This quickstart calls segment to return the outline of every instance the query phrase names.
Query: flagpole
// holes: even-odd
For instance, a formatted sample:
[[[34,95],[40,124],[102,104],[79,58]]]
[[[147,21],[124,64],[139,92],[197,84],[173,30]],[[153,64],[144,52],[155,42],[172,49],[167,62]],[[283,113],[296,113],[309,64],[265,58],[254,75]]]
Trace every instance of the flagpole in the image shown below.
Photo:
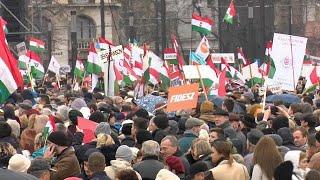
[[[206,93],[205,88],[202,78],[199,68],[199,66],[200,65],[196,64],[197,71],[199,76],[203,91],[205,95],[206,101],[208,101],[207,92]]]
[[[291,55],[292,74],[293,80],[294,90],[293,90],[294,92],[296,88],[295,75],[294,66],[293,62],[294,64],[293,60],[293,56],[292,41],[292,37],[290,34],[290,41]]]
[[[58,86],[59,90],[61,88],[60,83],[60,79],[58,74],[56,74],[56,79]]]
[[[27,63],[27,71],[29,78],[30,84],[33,91],[34,91],[33,83],[33,79],[30,72],[30,67]]]
[[[267,80],[268,80],[266,77],[265,84],[265,89],[263,99],[263,103],[262,112],[264,113],[265,112],[266,98],[267,88],[268,86],[267,83],[268,85]]]

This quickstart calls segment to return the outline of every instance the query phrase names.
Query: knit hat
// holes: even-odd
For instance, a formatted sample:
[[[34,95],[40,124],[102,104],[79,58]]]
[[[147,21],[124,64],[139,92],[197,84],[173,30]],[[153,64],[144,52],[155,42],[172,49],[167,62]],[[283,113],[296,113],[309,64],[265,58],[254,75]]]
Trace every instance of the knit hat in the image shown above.
[[[83,107],[87,107],[87,105],[85,101],[81,98],[76,98],[71,104],[71,109],[74,109],[80,111],[81,108]]]
[[[245,114],[243,117],[242,119],[241,117],[241,121],[246,127],[251,128],[255,128],[256,126],[255,119],[253,115],[249,114]]]
[[[32,109],[32,101],[30,100],[25,100],[21,103],[19,103],[19,107],[25,110],[29,110]]]
[[[59,131],[55,131],[51,133],[48,137],[48,141],[49,141],[59,146],[69,146],[69,140],[67,136],[64,132]]]
[[[169,120],[168,122],[169,128],[168,132],[170,133],[168,134],[176,135],[179,131],[178,122],[174,120]]]
[[[220,116],[229,116],[229,113],[226,111],[220,108],[216,108],[214,112],[213,111],[213,115]]]
[[[191,117],[190,119],[189,117],[185,123],[185,128],[187,129],[191,129],[196,126],[201,126],[204,122],[197,118],[195,118]]]
[[[102,134],[100,133],[104,134],[109,135],[111,134],[111,129],[109,123],[105,122],[100,122],[102,123],[99,123],[95,130],[95,135],[98,136],[98,134]]]
[[[166,169],[161,169],[158,173],[155,180],[180,180],[180,178],[176,175],[170,171]]]
[[[29,167],[27,172],[29,173],[27,174],[31,174],[32,172],[46,170],[53,171],[53,169],[51,169],[50,164],[43,158],[38,158],[34,159],[31,163],[30,167]]]
[[[181,174],[179,173],[183,173],[185,172],[185,168],[183,163],[181,159],[178,157],[174,156],[170,156],[166,158],[166,164],[169,166],[170,170],[175,170],[175,172]]]
[[[206,172],[208,169],[209,171],[209,169],[206,163],[202,161],[198,161],[200,162],[197,162],[191,165],[190,168],[190,176],[193,177],[198,173],[202,172]]]
[[[215,105],[211,102],[209,101],[205,101],[201,104],[200,108],[200,112],[201,114],[213,112],[214,106]]]
[[[133,154],[131,149],[126,145],[122,145],[117,149],[115,157],[117,160],[118,158],[121,159],[126,160],[124,161],[131,162],[133,159]]]
[[[251,129],[251,130],[252,131],[248,132],[247,137],[248,140],[251,144],[256,145],[260,139],[261,138],[265,135],[259,130],[255,129]]]
[[[28,168],[30,167],[31,161],[23,155],[21,154],[16,154],[12,156],[9,161],[8,169],[11,170],[18,172],[23,172],[21,173],[27,172]]]
[[[271,137],[275,142],[277,146],[282,146],[283,142],[282,137],[277,134],[268,134],[267,136]]]

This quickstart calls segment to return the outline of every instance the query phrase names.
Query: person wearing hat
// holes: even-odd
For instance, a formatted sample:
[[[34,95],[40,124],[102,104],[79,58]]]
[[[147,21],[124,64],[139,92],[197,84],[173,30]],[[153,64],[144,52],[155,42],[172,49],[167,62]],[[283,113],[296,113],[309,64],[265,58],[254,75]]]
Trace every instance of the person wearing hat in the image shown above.
[[[24,173],[26,173],[28,169],[30,166],[31,162],[28,158],[21,154],[16,154],[12,156],[9,161],[8,169],[14,171]]]
[[[105,170],[106,174],[112,179],[115,179],[116,174],[117,174],[121,171],[127,169],[133,169],[131,165],[131,163],[133,159],[133,155],[132,151],[129,146],[123,145],[117,149],[115,157],[117,158],[115,160],[111,160],[111,165],[106,167]]]
[[[182,138],[178,141],[179,143],[179,147],[182,153],[186,153],[188,151],[191,146],[192,142],[194,139],[198,138],[200,130],[202,129],[200,127],[204,122],[197,118],[190,117],[192,118],[188,118],[185,124],[186,131],[185,129],[185,131]]]
[[[31,163],[30,167],[28,168],[27,173],[32,175],[42,180],[50,180],[50,171],[52,170],[49,163],[44,159],[39,157],[39,158],[34,159]]]
[[[48,148],[43,157],[47,160],[50,161],[55,155],[56,157],[56,162],[53,166],[54,171],[50,172],[51,179],[58,180],[62,180],[68,177],[76,176],[80,175],[80,169],[79,162],[75,154],[74,148],[70,146],[70,142],[67,135],[63,132],[59,131],[56,131],[51,133],[48,137]]]
[[[206,165],[208,164],[202,161],[200,161],[195,163],[190,166],[190,179],[193,180],[204,180],[205,176],[205,172],[209,170],[208,166]]]
[[[229,114],[228,112],[223,110],[219,108],[217,108],[213,113],[215,117],[214,120],[216,127],[223,129],[224,133],[226,138],[231,138],[229,139],[237,138],[237,134],[235,130],[233,129],[229,120]],[[239,137],[238,139],[240,139]]]

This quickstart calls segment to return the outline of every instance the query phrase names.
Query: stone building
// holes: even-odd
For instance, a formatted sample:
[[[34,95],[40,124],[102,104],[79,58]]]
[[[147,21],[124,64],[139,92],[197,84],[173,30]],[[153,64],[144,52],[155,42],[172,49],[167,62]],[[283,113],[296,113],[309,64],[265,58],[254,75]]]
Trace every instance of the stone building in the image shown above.
[[[69,64],[74,59],[71,59],[71,37],[70,33],[71,27],[71,11],[76,11],[77,18],[76,16],[78,52],[80,59],[86,59],[87,55],[87,49],[90,41],[92,41],[101,35],[100,6],[100,0],[54,0],[40,1],[34,0],[29,2],[28,7],[29,17],[36,25],[33,29],[37,29],[43,32],[39,37],[40,38],[47,41],[50,23],[51,23],[52,33],[51,35],[52,39],[52,54],[64,65]],[[116,0],[105,0],[105,30],[106,38],[110,40],[114,40],[114,30],[115,32],[113,17],[121,6]],[[43,63],[48,63],[48,61]]]

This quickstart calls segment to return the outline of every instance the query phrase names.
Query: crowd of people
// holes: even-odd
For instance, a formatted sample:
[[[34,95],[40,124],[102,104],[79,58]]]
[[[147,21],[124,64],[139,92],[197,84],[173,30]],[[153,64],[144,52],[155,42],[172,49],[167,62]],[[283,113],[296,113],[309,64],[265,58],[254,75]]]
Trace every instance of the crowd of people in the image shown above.
[[[137,105],[131,91],[121,91],[117,97],[106,97],[98,92],[90,92],[84,87],[80,92],[72,92],[68,89],[52,90],[41,89],[34,91],[28,89],[18,93],[14,93],[0,109],[0,179],[11,179],[74,180],[78,179],[89,180],[106,180],[110,179],[121,180],[176,180],[180,179],[191,180],[290,180],[315,180],[320,179],[320,109],[320,99],[314,94],[302,95],[300,103],[294,103],[290,104],[282,101],[276,101],[263,107],[261,103],[262,98],[255,89],[245,89],[228,93],[220,106],[210,101],[199,101],[196,109],[185,109],[172,113],[166,112],[164,104],[157,104],[155,112],[149,112]],[[79,116],[98,123],[94,131],[94,138],[88,142],[84,142],[85,131],[78,126]],[[48,123],[53,128],[48,135]],[[240,113],[234,111],[235,107],[242,109]],[[152,92],[154,96],[159,96],[159,92]]]

